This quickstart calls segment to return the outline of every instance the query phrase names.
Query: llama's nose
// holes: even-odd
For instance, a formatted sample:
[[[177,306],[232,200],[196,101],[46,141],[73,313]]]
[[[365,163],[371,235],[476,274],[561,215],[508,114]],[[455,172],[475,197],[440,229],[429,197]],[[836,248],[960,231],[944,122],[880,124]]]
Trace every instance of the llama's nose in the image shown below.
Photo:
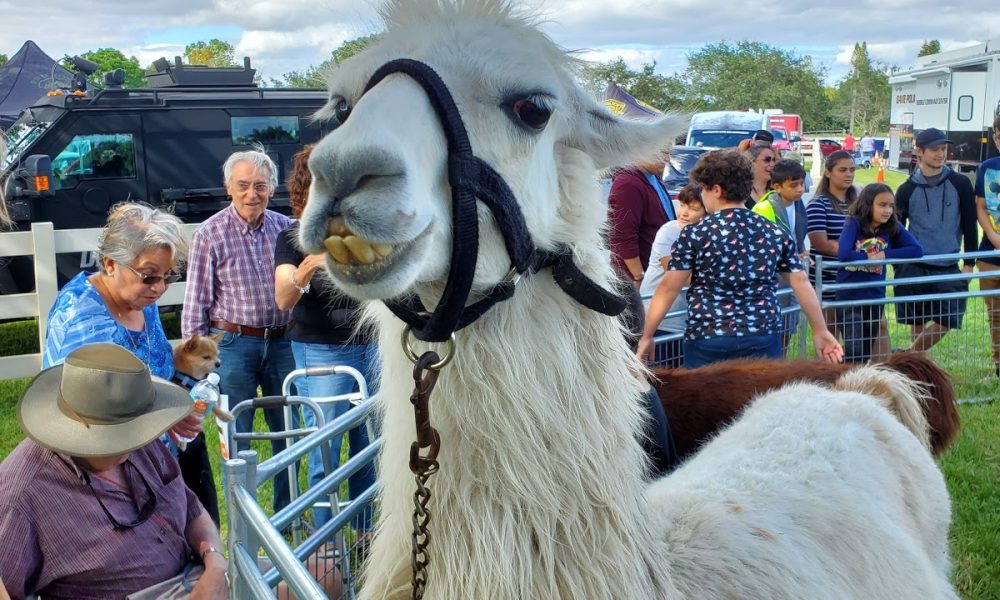
[[[335,149],[333,145],[321,142],[312,153],[309,160],[309,167],[313,177],[313,191],[318,196],[324,196],[332,205],[326,209],[331,213],[336,213],[339,202],[359,190],[369,188],[376,189],[383,186],[390,186],[405,175],[404,159],[396,153],[388,149],[372,145],[342,147]]]

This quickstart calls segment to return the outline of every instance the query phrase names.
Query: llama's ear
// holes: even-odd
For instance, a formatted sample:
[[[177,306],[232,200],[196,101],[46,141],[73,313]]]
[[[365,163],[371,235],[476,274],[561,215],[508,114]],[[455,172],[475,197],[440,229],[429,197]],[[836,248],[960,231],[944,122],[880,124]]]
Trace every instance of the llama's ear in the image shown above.
[[[690,115],[669,113],[658,119],[645,121],[624,119],[615,116],[597,105],[591,105],[575,124],[575,129],[565,143],[588,154],[600,169],[629,164],[639,161],[649,161],[669,148],[677,137],[687,131]]]

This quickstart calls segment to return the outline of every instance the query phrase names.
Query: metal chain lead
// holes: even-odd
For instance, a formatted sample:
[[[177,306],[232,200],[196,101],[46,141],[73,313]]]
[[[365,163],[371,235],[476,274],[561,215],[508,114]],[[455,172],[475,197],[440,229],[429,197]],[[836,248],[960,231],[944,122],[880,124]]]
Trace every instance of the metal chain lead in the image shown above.
[[[415,482],[412,545],[412,600],[419,600],[423,598],[427,583],[426,569],[429,562],[429,552],[430,534],[428,530],[431,514],[428,505],[432,494],[426,485],[431,475],[437,472],[439,465],[436,459],[440,448],[440,438],[438,433],[430,423],[429,401],[431,393],[436,383],[442,363],[436,352],[427,350],[415,362],[413,373],[414,389],[409,401],[413,404],[416,428],[416,441],[411,444],[409,466],[415,477]],[[426,449],[426,453],[421,456],[421,449]]]

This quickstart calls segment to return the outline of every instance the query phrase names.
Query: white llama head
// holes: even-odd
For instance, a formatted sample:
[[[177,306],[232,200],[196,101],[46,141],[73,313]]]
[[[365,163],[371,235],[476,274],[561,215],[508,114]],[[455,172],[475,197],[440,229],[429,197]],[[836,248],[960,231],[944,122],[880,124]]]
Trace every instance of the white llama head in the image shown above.
[[[320,116],[343,122],[314,149],[310,163],[314,179],[299,238],[306,252],[329,251],[328,268],[337,285],[360,299],[386,299],[414,292],[435,294],[447,276],[451,258],[452,215],[445,133],[427,95],[416,81],[403,74],[390,75],[365,92],[370,77],[385,62],[399,58],[417,59],[433,68],[449,88],[468,131],[473,152],[504,177],[517,199],[535,247],[547,249],[566,244],[584,264],[591,255],[607,258],[600,232],[606,210],[599,200],[595,178],[599,169],[647,158],[666,147],[685,126],[685,118],[669,116],[655,123],[628,121],[614,117],[575,83],[576,62],[501,0],[428,1],[393,0],[383,12],[387,29],[376,44],[341,65],[329,75],[330,100]],[[496,285],[512,265],[489,210],[479,205],[480,249],[472,293]],[[349,239],[346,248],[330,236]]]

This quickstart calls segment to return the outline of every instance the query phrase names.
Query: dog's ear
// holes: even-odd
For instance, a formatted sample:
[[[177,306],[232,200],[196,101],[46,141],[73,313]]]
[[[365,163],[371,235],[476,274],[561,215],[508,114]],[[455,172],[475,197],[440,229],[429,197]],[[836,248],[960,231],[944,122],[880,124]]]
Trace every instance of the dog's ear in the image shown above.
[[[197,348],[199,341],[200,336],[198,334],[194,334],[188,339],[184,342],[183,347],[184,352],[194,352]]]
[[[220,331],[215,334],[209,337],[217,343],[221,342],[224,336],[225,332],[226,331]]]

